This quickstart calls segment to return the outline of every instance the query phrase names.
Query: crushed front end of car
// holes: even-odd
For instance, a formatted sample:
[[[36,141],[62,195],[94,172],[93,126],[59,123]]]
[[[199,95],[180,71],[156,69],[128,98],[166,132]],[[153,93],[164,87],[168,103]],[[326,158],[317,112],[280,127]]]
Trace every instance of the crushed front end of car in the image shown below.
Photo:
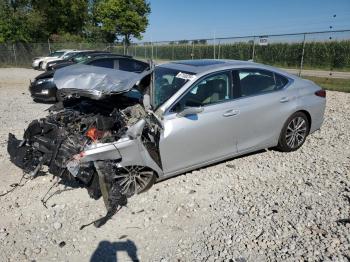
[[[64,101],[52,106],[47,117],[32,121],[24,133],[22,140],[17,139],[13,134],[9,133],[8,146],[8,152],[13,163],[24,171],[34,177],[46,166],[49,173],[66,181],[74,181],[85,187],[91,198],[98,199],[102,196],[107,209],[107,214],[105,218],[111,217],[121,206],[126,205],[127,198],[147,190],[155,181],[162,171],[158,144],[161,127],[160,121],[155,114],[144,105],[138,97],[130,94],[136,88],[145,93],[151,82],[151,71],[139,75],[128,72],[118,72],[121,80],[115,79],[115,72],[94,67],[86,67],[82,69],[79,67],[63,73],[64,82],[59,75],[56,83],[60,94]],[[77,88],[83,83],[76,80],[80,77],[85,85],[82,89]],[[105,220],[96,226],[103,224]],[[80,76],[85,73],[85,77]]]

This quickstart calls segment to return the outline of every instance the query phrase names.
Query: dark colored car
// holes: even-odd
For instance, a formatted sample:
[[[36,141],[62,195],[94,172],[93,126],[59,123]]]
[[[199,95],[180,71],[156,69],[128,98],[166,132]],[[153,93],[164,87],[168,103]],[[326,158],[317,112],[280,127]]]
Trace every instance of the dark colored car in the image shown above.
[[[111,54],[89,54],[87,58],[81,62],[79,62],[83,64],[120,70],[125,71],[140,73],[144,71],[149,68],[149,64],[145,62],[134,59],[128,56],[115,55]],[[30,85],[29,90],[35,102],[53,102],[58,100],[57,94],[57,89],[55,84],[53,78],[56,69],[49,71],[43,73],[36,77],[34,81]]]
[[[63,59],[51,61],[47,63],[46,71],[56,70],[57,69],[74,64],[82,62],[96,56],[103,55],[114,55],[109,52],[105,51],[101,51],[91,50],[89,51],[83,51],[76,53],[72,53],[67,59]]]

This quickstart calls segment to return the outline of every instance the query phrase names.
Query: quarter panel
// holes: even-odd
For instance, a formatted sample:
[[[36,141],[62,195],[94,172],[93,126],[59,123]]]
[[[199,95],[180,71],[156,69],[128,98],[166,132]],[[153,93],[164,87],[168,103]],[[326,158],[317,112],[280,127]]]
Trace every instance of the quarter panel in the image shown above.
[[[255,147],[262,147],[266,146],[277,145],[280,133],[285,122],[298,106],[298,96],[296,91],[291,87],[278,91],[255,96],[244,98],[237,100],[237,108],[239,108],[240,112],[238,124],[239,128],[237,131],[238,147],[239,152],[245,151]],[[286,97],[288,98],[288,102],[281,102],[280,100]]]

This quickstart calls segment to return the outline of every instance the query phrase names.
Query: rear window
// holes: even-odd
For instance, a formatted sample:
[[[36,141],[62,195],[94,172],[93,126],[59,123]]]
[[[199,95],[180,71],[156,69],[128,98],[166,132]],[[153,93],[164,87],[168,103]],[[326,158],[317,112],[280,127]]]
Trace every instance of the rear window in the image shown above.
[[[113,69],[114,67],[114,61],[111,59],[102,59],[98,60],[95,60],[91,62],[88,63],[89,65],[101,67]]]
[[[140,62],[130,59],[119,59],[119,70],[127,71],[132,72],[140,73],[144,71],[148,68],[148,64]]]
[[[255,69],[242,69],[238,71],[240,83],[241,92],[241,96],[250,96],[279,90],[283,88],[288,82],[287,78],[273,72],[267,70]]]
[[[59,57],[63,55],[65,53],[63,52],[59,52],[55,51],[57,52],[53,52],[49,54],[49,57]]]

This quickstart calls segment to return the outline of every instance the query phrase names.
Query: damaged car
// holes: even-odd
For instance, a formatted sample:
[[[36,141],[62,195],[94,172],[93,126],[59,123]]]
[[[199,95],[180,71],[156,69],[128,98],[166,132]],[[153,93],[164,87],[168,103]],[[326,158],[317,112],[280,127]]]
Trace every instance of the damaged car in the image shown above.
[[[25,131],[22,140],[18,140],[13,134],[9,134],[8,149],[12,162],[34,177],[45,165],[51,174],[67,180],[75,180],[88,190],[89,195],[96,199],[102,196],[109,214],[114,214],[119,207],[125,204],[128,197],[144,192],[156,182],[176,175],[243,154],[267,148],[277,147],[282,151],[288,152],[296,150],[302,146],[308,135],[321,127],[323,120],[326,100],[325,91],[312,82],[271,67],[251,62],[228,60],[187,60],[163,64],[139,74],[135,73],[83,65],[74,65],[57,71],[54,78],[59,93],[64,101],[51,107],[49,116],[33,121]],[[131,99],[130,92],[140,93],[142,98]]]
[[[145,62],[138,60],[131,58],[133,57],[109,53],[80,53],[73,59],[77,59],[76,62],[64,62],[57,64],[57,69],[45,72],[37,76],[34,81],[30,82],[29,90],[34,101],[39,102],[54,102],[59,100],[59,96],[57,96],[57,90],[56,85],[54,81],[54,77],[55,71],[67,66],[73,65],[74,63],[78,63],[78,59],[80,60],[79,63],[88,65],[113,69],[140,73],[149,68],[149,64]]]

